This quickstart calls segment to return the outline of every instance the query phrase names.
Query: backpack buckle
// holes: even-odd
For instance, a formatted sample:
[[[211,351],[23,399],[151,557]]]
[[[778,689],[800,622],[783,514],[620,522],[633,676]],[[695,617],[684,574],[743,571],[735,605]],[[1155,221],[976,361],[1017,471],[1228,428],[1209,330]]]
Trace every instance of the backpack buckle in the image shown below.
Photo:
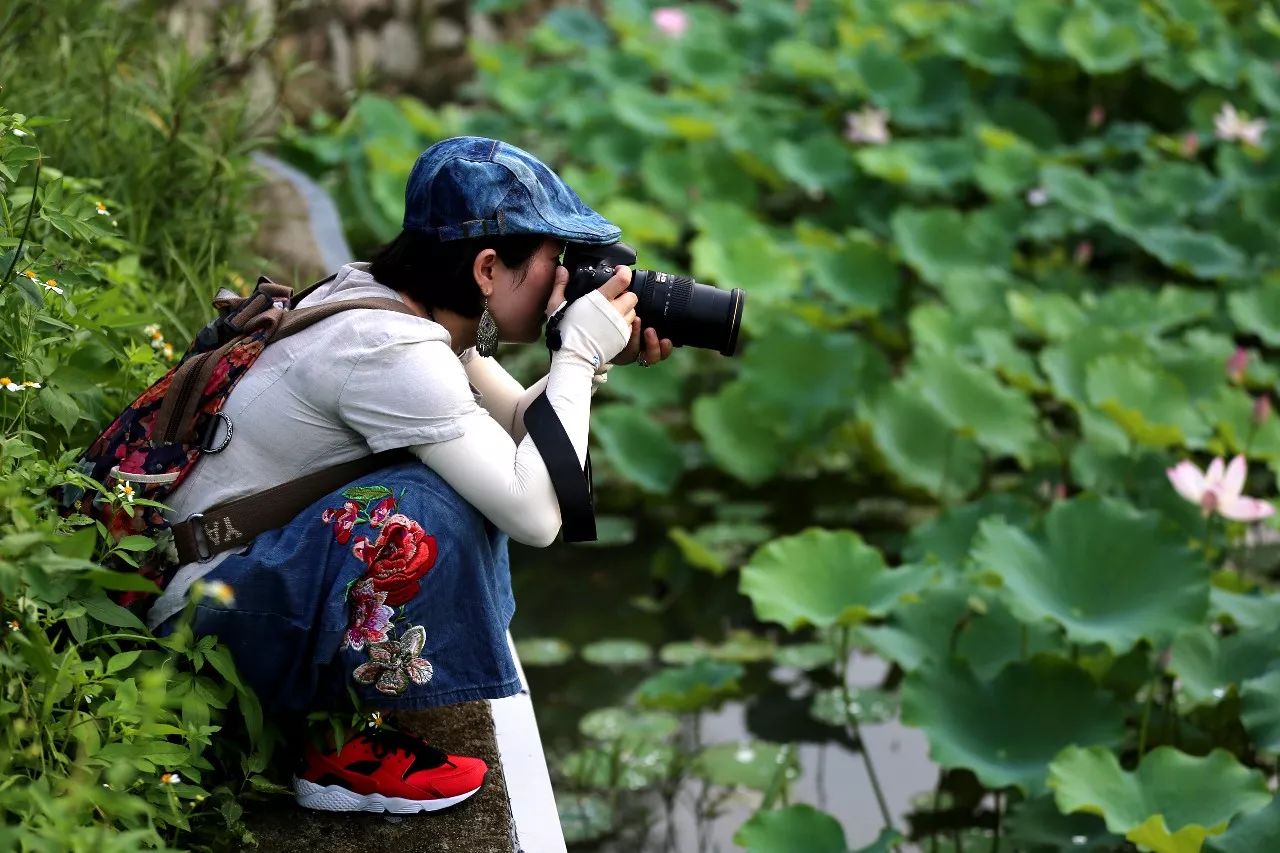
[[[204,513],[195,513],[188,517],[187,521],[192,532],[192,540],[196,550],[197,557],[196,561],[201,563],[208,562],[215,554],[210,548],[202,523],[204,517]]]
[[[229,444],[232,438],[233,430],[233,422],[224,412],[217,412],[210,421],[200,445],[201,452],[209,454],[215,454],[223,451]],[[226,432],[221,442],[215,445],[214,440],[218,430],[220,419],[226,423]]]

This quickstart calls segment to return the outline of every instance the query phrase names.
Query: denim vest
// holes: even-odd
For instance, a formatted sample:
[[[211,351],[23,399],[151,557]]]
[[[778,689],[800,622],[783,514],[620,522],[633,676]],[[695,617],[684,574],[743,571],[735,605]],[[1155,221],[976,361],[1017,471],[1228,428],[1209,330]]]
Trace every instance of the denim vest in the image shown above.
[[[241,675],[269,709],[304,710],[345,707],[349,688],[369,708],[422,708],[511,695],[519,690],[519,678],[505,637],[514,612],[506,534],[496,528],[439,476],[419,462],[409,462],[368,475],[314,503],[284,527],[259,536],[248,551],[228,557],[203,579],[204,597],[194,605],[196,636],[216,634],[230,649]],[[156,633],[169,634],[182,614],[164,621]]]

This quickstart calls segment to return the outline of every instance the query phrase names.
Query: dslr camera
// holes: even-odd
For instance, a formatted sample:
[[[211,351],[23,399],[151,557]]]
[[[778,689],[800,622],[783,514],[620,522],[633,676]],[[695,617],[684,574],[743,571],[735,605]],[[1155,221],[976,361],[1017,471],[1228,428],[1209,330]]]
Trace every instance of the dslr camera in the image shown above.
[[[613,276],[615,265],[632,266],[632,278],[628,290],[637,296],[636,314],[641,318],[642,328],[655,328],[660,339],[669,338],[675,346],[690,346],[715,350],[729,357],[736,352],[745,297],[744,290],[737,288],[727,291],[684,277],[665,272],[633,268],[638,256],[632,247],[620,242],[602,246],[569,242],[562,262],[570,274],[564,298],[570,303],[603,285]],[[562,309],[548,325],[547,342],[551,349],[559,349],[558,318],[564,314]]]

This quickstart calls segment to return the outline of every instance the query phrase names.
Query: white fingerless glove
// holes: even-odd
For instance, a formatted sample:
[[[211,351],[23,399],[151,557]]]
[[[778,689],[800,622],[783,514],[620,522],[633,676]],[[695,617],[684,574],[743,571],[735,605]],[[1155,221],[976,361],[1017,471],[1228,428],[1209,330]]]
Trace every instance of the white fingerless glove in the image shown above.
[[[581,359],[591,366],[593,372],[601,371],[608,362],[625,348],[630,339],[631,326],[599,290],[593,290],[570,305],[558,326],[561,336],[561,348],[554,353],[552,360]]]

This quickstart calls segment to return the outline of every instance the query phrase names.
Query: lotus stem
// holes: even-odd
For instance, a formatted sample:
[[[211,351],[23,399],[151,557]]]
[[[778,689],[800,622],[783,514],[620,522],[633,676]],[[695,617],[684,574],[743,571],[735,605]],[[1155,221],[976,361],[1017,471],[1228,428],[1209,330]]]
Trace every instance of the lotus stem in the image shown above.
[[[848,658],[850,650],[850,630],[848,626],[841,626],[839,645],[840,652],[837,666],[841,687],[843,709],[847,728],[861,755],[886,828],[891,830],[895,828],[871,757],[867,745],[861,736],[858,720],[852,710],[852,698],[849,688],[847,677]]]

